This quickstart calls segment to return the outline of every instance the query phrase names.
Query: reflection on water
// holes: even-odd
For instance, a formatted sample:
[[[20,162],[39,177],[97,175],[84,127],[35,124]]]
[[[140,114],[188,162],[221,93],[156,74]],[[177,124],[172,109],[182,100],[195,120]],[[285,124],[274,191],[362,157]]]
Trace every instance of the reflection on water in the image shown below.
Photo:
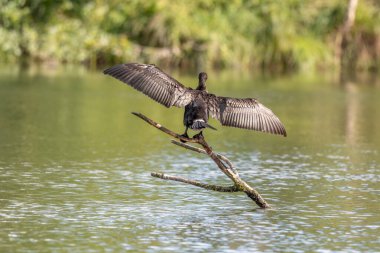
[[[265,81],[240,80],[241,86],[228,87],[228,83],[239,83],[228,79],[210,80],[210,90],[223,95],[257,97],[277,114],[286,125],[289,137],[285,138],[218,126],[218,132],[205,132],[213,147],[231,159],[244,179],[256,187],[274,208],[270,210],[260,210],[242,193],[229,194],[212,192],[174,182],[163,181],[150,177],[150,171],[159,171],[221,184],[229,183],[210,160],[200,154],[194,154],[172,145],[168,138],[129,113],[137,110],[176,130],[183,131],[181,123],[182,111],[178,109],[167,110],[115,81],[94,73],[22,76],[2,73],[0,81],[0,252],[77,251],[192,252],[303,252],[307,250],[319,252],[376,252],[380,247],[380,228],[379,197],[380,193],[379,122],[380,92],[379,88],[362,85],[348,91],[321,80],[288,79]],[[196,83],[196,79],[182,78],[187,84]]]

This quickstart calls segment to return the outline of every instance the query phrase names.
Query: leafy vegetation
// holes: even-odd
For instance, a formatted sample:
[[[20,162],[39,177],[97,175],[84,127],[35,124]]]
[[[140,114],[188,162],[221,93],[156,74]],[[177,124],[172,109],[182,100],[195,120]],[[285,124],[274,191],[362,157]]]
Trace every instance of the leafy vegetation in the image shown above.
[[[3,62],[26,60],[59,63],[83,63],[93,67],[100,65],[122,62],[139,61],[179,67],[186,67],[205,64],[215,68],[251,68],[274,71],[323,69],[337,66],[336,59],[337,38],[344,20],[347,2],[339,0],[286,0],[282,1],[264,0],[196,0],[192,1],[148,0],[143,1],[135,0],[94,0],[0,0],[0,57]],[[353,32],[358,63],[356,68],[367,69],[379,69],[380,41],[380,3],[376,0],[360,0]]]

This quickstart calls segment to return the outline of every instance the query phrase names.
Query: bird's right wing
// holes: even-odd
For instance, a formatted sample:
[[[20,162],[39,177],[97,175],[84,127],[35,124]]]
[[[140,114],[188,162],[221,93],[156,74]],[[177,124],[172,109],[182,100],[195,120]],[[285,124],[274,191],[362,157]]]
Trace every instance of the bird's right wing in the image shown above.
[[[259,131],[286,136],[286,131],[283,125],[277,116],[269,109],[255,99],[251,98],[239,99],[240,98],[219,97],[209,93],[208,100],[208,107],[210,116],[219,120],[222,125],[247,129]]]
[[[175,79],[171,77],[154,65],[130,63],[113,66],[103,71],[103,73],[111,76],[135,88],[159,103],[168,107],[172,106],[183,107],[192,101],[193,94],[192,89],[185,87]]]

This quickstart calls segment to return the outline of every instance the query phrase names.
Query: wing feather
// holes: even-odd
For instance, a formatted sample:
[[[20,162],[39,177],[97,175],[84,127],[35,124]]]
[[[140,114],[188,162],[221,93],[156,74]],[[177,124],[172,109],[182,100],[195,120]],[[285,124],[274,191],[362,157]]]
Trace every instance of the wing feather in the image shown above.
[[[287,136],[285,128],[277,116],[269,109],[260,103],[255,99],[249,98],[243,99],[224,97],[218,97],[212,94],[208,94],[209,115],[219,120],[222,125],[259,131]]]
[[[183,107],[192,101],[193,94],[192,89],[187,88],[154,65],[131,63],[127,63],[114,66],[104,70],[104,74],[109,75],[127,84],[140,91],[154,100],[168,107],[172,106]]]

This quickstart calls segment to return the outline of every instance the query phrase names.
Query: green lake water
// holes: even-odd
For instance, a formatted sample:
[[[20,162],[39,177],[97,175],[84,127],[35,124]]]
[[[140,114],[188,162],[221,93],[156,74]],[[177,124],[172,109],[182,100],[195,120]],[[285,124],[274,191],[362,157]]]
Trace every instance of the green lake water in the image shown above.
[[[208,157],[185,150],[170,143],[170,138],[129,113],[135,110],[182,134],[184,129],[182,122],[183,109],[167,109],[120,82],[96,72],[88,72],[75,69],[20,72],[4,67],[0,71],[0,252],[380,252],[380,82],[368,81],[342,87],[324,76],[310,76],[258,78],[247,75],[209,74],[209,92],[225,96],[254,97],[273,110],[284,124],[288,133],[288,138],[245,130],[223,127],[214,119],[210,122],[218,131],[207,130],[204,135],[214,150],[228,157],[238,169],[241,177],[257,189],[273,208],[269,210],[258,209],[253,202],[242,193],[218,193],[179,183],[152,178],[149,173],[155,171],[226,185],[231,184]],[[175,76],[187,86],[196,86],[196,78]]]

